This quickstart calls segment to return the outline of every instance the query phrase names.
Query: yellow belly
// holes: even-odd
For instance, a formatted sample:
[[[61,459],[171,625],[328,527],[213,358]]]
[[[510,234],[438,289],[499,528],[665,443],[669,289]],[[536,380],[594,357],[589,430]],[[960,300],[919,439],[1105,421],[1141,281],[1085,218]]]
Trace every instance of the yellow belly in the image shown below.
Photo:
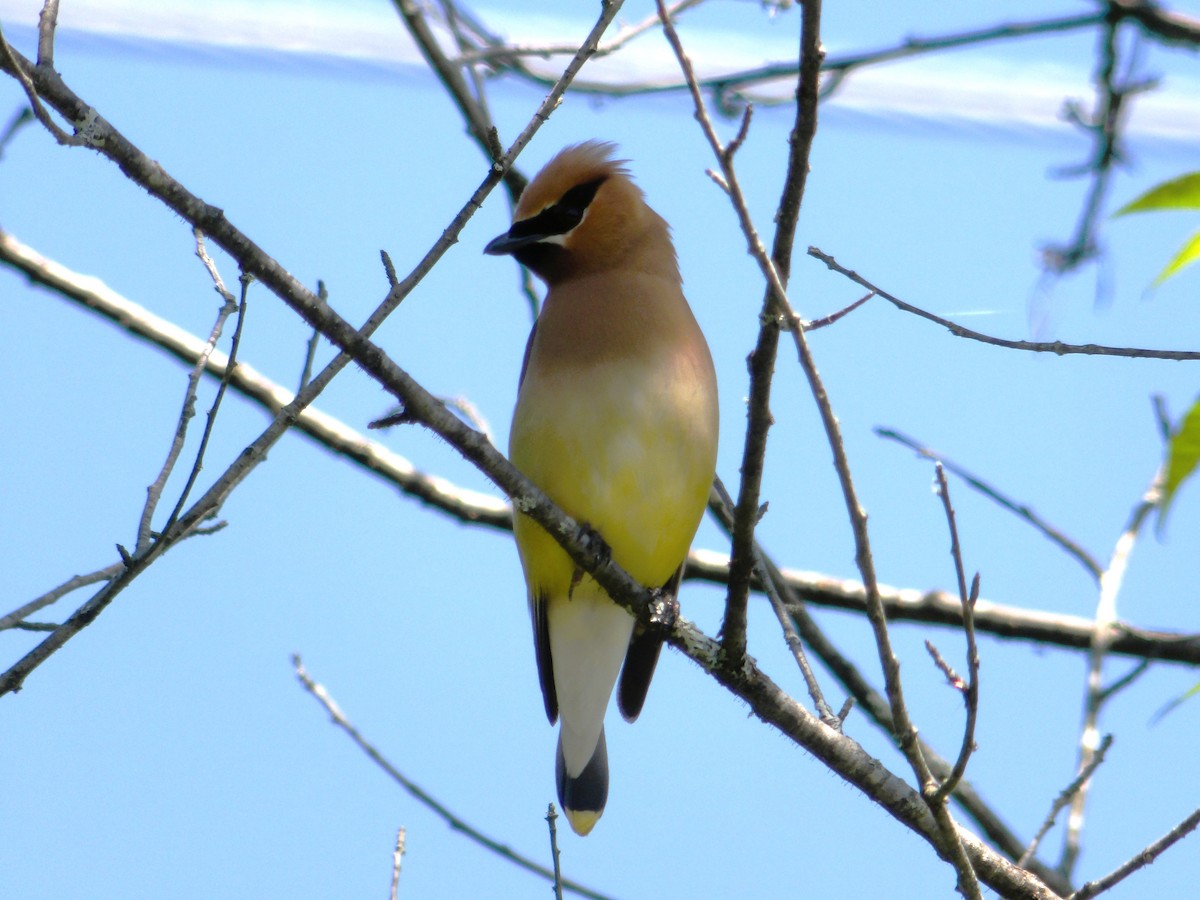
[[[597,530],[612,549],[614,560],[642,584],[653,588],[666,582],[685,557],[705,506],[715,464],[715,410],[710,399],[701,395],[684,372],[614,361],[571,374],[556,374],[537,383],[537,404],[525,402],[531,383],[527,378],[514,417],[510,446],[513,463],[570,515]],[[551,537],[527,517],[517,516],[514,530],[531,591],[552,596],[567,593],[575,567]]]

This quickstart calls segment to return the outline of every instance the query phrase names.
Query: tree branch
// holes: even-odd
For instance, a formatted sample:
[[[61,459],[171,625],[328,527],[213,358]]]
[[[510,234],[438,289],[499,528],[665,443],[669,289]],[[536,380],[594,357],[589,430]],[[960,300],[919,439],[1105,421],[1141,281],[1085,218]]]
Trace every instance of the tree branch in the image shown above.
[[[1138,870],[1152,863],[1166,850],[1200,826],[1200,807],[1190,814],[1168,833],[1142,850],[1132,858],[1104,877],[1087,883],[1067,899],[1069,900],[1086,900],[1108,890]]]
[[[755,347],[748,358],[749,394],[739,490],[733,521],[730,572],[725,618],[722,629],[726,647],[734,660],[745,653],[747,601],[753,560],[754,530],[763,512],[759,505],[769,429],[773,421],[770,409],[770,395],[779,338],[780,312],[770,285],[765,292],[760,315],[760,329]],[[820,40],[820,0],[803,3],[795,119],[789,138],[788,164],[776,217],[776,232],[771,257],[781,285],[787,287],[794,240],[809,169],[809,159],[817,125],[819,72],[824,53]],[[749,123],[748,107],[743,128]]]
[[[1074,354],[1177,360],[1200,360],[1200,351],[1176,351],[1115,347],[1092,344],[1077,345],[1059,342],[1020,341],[994,337],[972,330],[910,304],[879,288],[856,272],[841,265],[831,256],[816,247],[809,247],[807,254],[825,263],[830,268],[887,300],[900,309],[941,325],[957,336],[1001,347],[1032,352],[1047,352],[1059,355]]]

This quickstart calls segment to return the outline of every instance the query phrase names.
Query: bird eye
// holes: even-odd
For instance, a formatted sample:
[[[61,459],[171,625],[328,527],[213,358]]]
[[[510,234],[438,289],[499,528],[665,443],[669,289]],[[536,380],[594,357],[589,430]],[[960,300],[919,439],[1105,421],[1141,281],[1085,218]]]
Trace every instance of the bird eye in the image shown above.
[[[600,186],[605,179],[601,178],[575,186],[568,190],[554,207],[565,216],[572,219],[576,225],[581,219],[594,198]]]

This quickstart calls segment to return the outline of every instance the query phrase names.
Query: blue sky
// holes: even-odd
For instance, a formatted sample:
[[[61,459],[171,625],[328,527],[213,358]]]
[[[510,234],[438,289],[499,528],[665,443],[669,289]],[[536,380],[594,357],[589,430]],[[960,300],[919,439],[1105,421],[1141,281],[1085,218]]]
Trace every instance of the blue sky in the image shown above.
[[[545,887],[459,837],[395,787],[352,746],[294,681],[288,655],[298,651],[362,731],[403,771],[482,830],[544,861],[554,742],[538,697],[519,567],[509,536],[449,522],[297,436],[284,440],[222,510],[229,528],[176,548],[0,709],[5,765],[0,880],[11,897],[385,897],[395,828],[408,828],[402,897],[533,896]],[[206,4],[203,19],[185,3],[65,3],[56,65],[71,86],[186,186],[215,205],[307,285],[323,279],[345,318],[363,320],[387,289],[377,252],[386,248],[403,273],[415,263],[482,178],[486,166],[436,82],[416,64],[389,3]],[[1087,156],[1085,140],[1053,117],[1065,96],[1087,98],[1090,39],[1074,37],[992,48],[866,72],[822,112],[790,296],[805,317],[827,315],[862,292],[801,252],[812,243],[904,299],[997,335],[1028,337],[1031,308],[1049,312],[1048,336],[1068,341],[1195,349],[1197,274],[1185,273],[1149,296],[1143,290],[1194,224],[1185,214],[1135,217],[1106,225],[1107,260],[1040,293],[1036,246],[1071,232],[1086,185],[1046,175]],[[1104,559],[1161,458],[1149,397],[1161,393],[1176,415],[1197,396],[1195,364],[1025,355],[963,341],[877,301],[810,339],[842,425],[885,583],[922,589],[950,587],[954,578],[929,466],[871,433],[880,424],[912,433],[1026,501]],[[673,653],[666,653],[642,719],[608,729],[614,780],[608,812],[591,837],[562,840],[564,871],[611,896],[951,896],[954,883],[932,852]],[[2,269],[0,520],[7,611],[73,575],[115,562],[114,543],[131,543],[146,488],[163,460],[185,386],[182,367],[110,326]],[[724,198],[703,173],[713,162],[682,97],[566,100],[520,161],[528,174],[565,144],[595,136],[617,141],[653,206],[673,224],[689,297],[712,344],[723,392],[720,474],[731,484],[739,467],[745,372],[763,289]],[[0,228],[199,335],[210,329],[216,300],[185,225],[99,158],[27,128],[0,160]],[[504,446],[528,317],[513,269],[479,251],[508,224],[499,193],[377,336],[396,361],[437,394],[469,396]],[[981,729],[969,776],[1019,833],[1032,834],[1073,769],[1086,663],[1080,655],[984,638]],[[1196,673],[1161,665],[1113,701],[1102,724],[1117,740],[1093,791],[1080,874],[1102,875],[1197,807],[1192,707],[1150,727],[1151,713],[1196,681]],[[819,423],[791,353],[779,362],[761,539],[783,565],[856,579],[850,535]],[[966,559],[990,600],[1088,616],[1097,598],[1076,565],[1011,516],[953,483]],[[1164,95],[1134,107],[1131,163],[1112,187],[1113,208],[1158,181],[1196,168],[1200,113],[1193,61],[1156,52],[1145,66],[1167,76]],[[1194,485],[1179,498],[1166,536],[1138,543],[1118,606],[1136,624],[1200,632],[1193,596],[1200,512]],[[847,3],[827,11],[827,44],[832,54],[988,22],[989,8]],[[706,67],[790,53],[799,23],[795,11],[768,20],[755,4],[718,4],[681,32]],[[960,740],[961,706],[924,655],[927,636],[958,664],[962,637],[926,626],[896,625],[894,634],[920,732],[947,754]],[[308,330],[263,288],[253,289],[241,358],[289,387],[298,378]],[[760,229],[769,230],[791,118],[786,109],[762,108],[737,162]],[[496,492],[440,440],[408,428],[381,437],[393,451],[463,486]],[[1112,897],[1181,896],[1200,879],[1200,856],[1186,843],[1112,893]],[[387,410],[391,400],[358,371],[346,371],[317,405],[358,429]],[[204,473],[218,473],[265,424],[259,409],[234,399],[224,405]],[[507,32],[578,40],[589,22],[556,19],[557,3],[481,11]],[[757,604],[751,615],[751,652],[784,687],[803,692],[771,616]],[[489,95],[503,141],[517,134],[544,94],[540,88],[498,80]],[[874,645],[860,619],[826,611],[818,619],[877,682]],[[0,0],[5,35],[28,54],[38,3]],[[689,583],[683,613],[711,632],[719,626],[720,591]],[[847,730],[899,773],[906,766],[857,712]],[[633,62],[671,76],[661,35],[649,34]],[[10,630],[0,637],[6,667],[39,639]],[[1,81],[0,121],[22,103],[16,84]],[[706,522],[695,545],[723,551],[721,533]],[[1008,8],[1013,18],[1047,11],[1028,2]],[[930,83],[956,88],[929,105]],[[236,267],[214,253],[228,283]]]

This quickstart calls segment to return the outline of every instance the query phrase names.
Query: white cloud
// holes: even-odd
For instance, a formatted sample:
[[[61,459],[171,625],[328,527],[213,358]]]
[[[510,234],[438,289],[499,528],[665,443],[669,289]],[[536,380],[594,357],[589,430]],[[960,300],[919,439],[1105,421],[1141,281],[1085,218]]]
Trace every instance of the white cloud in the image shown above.
[[[61,8],[60,29],[100,37],[132,51],[145,42],[170,45],[201,57],[214,50],[233,51],[251,56],[284,53],[319,66],[333,61],[372,70],[422,66],[421,58],[388,3],[362,0],[262,0],[252,3],[222,0],[197,3],[186,0],[74,0]],[[951,126],[977,126],[1016,131],[1066,128],[1060,116],[1066,98],[1093,101],[1088,71],[1063,64],[1034,65],[1003,56],[992,50],[927,57],[867,68],[853,74],[830,101],[835,108],[878,119],[918,120]],[[684,37],[700,74],[719,74],[755,67],[793,54],[796,38],[790,29],[774,28],[752,35],[690,27]],[[1171,76],[1162,89],[1136,99],[1130,126],[1138,137],[1192,143],[1200,142],[1200,81]],[[583,73],[586,80],[611,83],[637,81],[653,85],[676,83],[680,75],[666,43],[649,34],[612,57],[594,60]],[[581,17],[569,20],[505,10],[486,12],[486,21],[499,32],[526,42],[571,42],[590,24]],[[13,26],[34,26],[42,3],[31,0],[0,0],[0,18],[11,33]],[[793,89],[790,81],[757,86],[752,93],[761,99],[785,99]],[[531,60],[531,65],[553,78],[557,61]]]

